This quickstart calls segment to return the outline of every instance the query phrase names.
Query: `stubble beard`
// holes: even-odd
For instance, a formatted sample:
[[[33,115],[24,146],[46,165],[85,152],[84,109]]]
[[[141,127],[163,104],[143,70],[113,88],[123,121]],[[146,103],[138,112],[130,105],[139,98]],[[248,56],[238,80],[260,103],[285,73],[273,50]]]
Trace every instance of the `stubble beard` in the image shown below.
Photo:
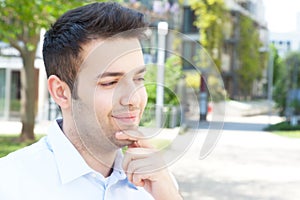
[[[116,132],[122,131],[126,132],[126,130],[137,130],[143,111],[140,112],[138,122],[135,124],[126,126],[118,125],[112,117],[112,113],[111,112],[106,115],[100,115],[95,113],[94,109],[87,105],[79,99],[72,102],[76,105],[74,112],[74,120],[79,138],[86,149],[92,153],[97,154],[101,152],[106,152],[115,151],[119,149],[130,145],[134,143],[134,141],[128,140],[118,140],[115,136]]]
[[[113,146],[115,148],[119,149],[133,144],[134,142],[135,141],[127,140],[120,140],[115,137],[115,135],[116,133],[121,131],[126,133],[127,130],[137,130],[138,128],[138,124],[130,126],[118,126],[116,123],[115,124],[113,119],[111,119],[109,124],[111,125],[111,128],[104,130],[106,129],[103,129],[104,133],[102,134],[106,135],[107,138]],[[100,120],[99,123],[100,124],[101,124]],[[139,120],[140,122],[140,119]]]

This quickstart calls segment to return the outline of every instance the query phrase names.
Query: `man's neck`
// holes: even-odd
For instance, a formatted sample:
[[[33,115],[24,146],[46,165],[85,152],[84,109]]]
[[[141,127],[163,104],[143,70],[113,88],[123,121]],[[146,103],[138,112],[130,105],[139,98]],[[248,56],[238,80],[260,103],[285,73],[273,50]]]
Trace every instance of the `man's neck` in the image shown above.
[[[117,152],[113,152],[102,154],[100,156],[100,152],[98,155],[91,155],[90,152],[86,151],[79,151],[79,152],[88,165],[94,170],[100,173],[105,177],[106,177],[110,176],[113,170],[113,167]]]
[[[105,177],[106,177],[110,176],[113,170],[113,167],[115,159],[117,154],[117,150],[106,151],[98,149],[97,153],[96,153],[89,151],[86,147],[82,142],[78,136],[79,135],[75,133],[73,129],[66,127],[64,123],[64,126],[60,128],[62,128],[63,132],[69,140],[77,150],[88,165],[94,170],[100,173]]]

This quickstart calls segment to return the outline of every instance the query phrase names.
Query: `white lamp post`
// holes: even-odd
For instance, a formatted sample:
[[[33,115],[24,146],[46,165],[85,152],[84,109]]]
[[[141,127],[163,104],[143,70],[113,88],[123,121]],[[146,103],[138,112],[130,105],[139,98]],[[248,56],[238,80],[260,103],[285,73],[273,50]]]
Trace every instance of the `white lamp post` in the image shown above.
[[[163,115],[164,95],[164,70],[165,58],[165,54],[166,36],[168,32],[168,23],[166,22],[159,22],[158,25],[158,46],[157,65],[157,80],[156,99],[156,124],[157,128],[158,128],[162,127]]]

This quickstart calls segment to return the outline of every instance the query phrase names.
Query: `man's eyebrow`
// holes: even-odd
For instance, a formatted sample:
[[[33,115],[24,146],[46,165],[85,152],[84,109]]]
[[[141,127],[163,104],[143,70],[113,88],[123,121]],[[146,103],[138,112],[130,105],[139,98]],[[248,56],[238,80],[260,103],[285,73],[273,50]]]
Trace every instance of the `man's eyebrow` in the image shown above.
[[[146,67],[144,67],[142,68],[135,73],[136,74],[140,74],[144,72],[146,72]]]
[[[103,73],[98,75],[97,78],[114,77],[121,76],[125,75],[124,74],[123,72],[105,72]]]
[[[103,73],[98,75],[97,78],[97,79],[101,78],[110,77],[116,77],[123,76],[126,74],[123,72],[105,72]],[[135,74],[140,74],[146,71],[146,67],[141,68],[143,69],[138,70]]]

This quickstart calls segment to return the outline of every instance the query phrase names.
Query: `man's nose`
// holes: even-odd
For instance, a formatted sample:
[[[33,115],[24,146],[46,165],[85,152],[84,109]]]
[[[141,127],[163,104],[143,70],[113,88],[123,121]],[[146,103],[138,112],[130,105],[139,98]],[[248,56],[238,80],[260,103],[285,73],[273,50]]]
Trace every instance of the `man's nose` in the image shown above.
[[[120,95],[120,104],[124,106],[138,106],[140,102],[139,89],[133,81],[125,81],[122,83],[122,87],[120,84],[118,91]]]

